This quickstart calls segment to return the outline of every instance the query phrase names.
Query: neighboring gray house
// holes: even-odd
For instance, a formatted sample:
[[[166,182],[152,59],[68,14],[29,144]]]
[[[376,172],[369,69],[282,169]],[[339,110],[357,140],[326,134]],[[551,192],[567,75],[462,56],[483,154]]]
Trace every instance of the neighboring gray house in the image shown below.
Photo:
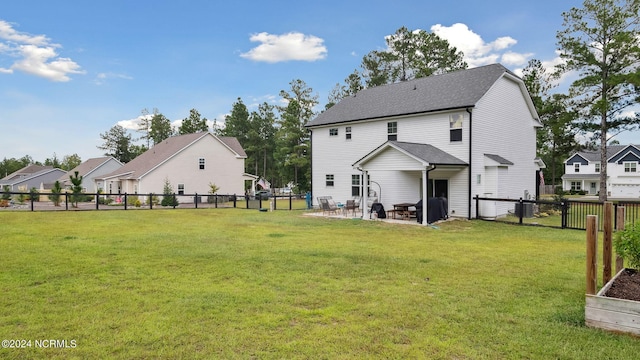
[[[630,199],[640,199],[640,145],[608,145],[607,150],[607,187],[608,197]],[[586,150],[575,153],[565,161],[565,173],[562,177],[564,191],[583,191],[590,195],[597,195],[600,187],[600,173],[601,165],[600,150],[590,151]]]
[[[58,179],[58,180],[63,188],[70,188],[72,184],[69,177],[77,171],[79,175],[83,177],[82,186],[84,192],[91,193],[96,193],[100,189],[96,184],[94,180],[101,176],[112,172],[122,167],[123,165],[120,161],[110,156],[105,157],[92,158],[85,161]]]
[[[449,215],[455,217],[475,217],[476,213],[473,197],[477,195],[488,197],[516,199],[537,194],[538,171],[545,165],[536,157],[536,129],[542,126],[524,82],[500,63],[366,89],[346,98],[322,113],[306,125],[311,132],[312,176],[312,193],[315,201],[318,196],[331,196],[338,203],[354,197],[360,198],[363,204],[369,204],[372,197],[389,209],[399,203],[416,203],[420,199],[444,196],[448,199]],[[513,209],[513,204],[486,201],[481,207],[481,215],[489,217],[503,216]],[[423,212],[427,213],[427,201],[423,201]]]
[[[9,186],[9,190],[14,192],[23,191],[27,191],[35,187],[36,189],[41,190],[50,187],[58,178],[66,173],[65,171],[51,166],[33,165],[29,165],[9,175],[4,178],[0,179],[0,189],[2,189],[6,186]]]
[[[167,138],[115,171],[95,179],[97,186],[103,188],[106,194],[126,193],[131,194],[162,194],[167,179],[177,194],[207,194],[210,189],[209,183],[219,186],[219,194],[244,194],[245,189],[244,180],[251,180],[255,182],[255,178],[244,173],[244,162],[246,154],[236,137],[219,137],[208,132],[202,132]]]

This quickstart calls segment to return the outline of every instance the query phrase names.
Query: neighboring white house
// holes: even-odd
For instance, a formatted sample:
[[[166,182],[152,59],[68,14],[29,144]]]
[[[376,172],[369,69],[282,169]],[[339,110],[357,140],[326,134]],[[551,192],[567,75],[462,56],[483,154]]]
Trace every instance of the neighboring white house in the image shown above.
[[[95,193],[100,190],[105,191],[96,184],[95,179],[112,172],[115,171],[123,166],[121,162],[110,156],[106,157],[92,158],[85,161],[73,169],[69,171],[63,176],[58,179],[58,180],[63,188],[70,188],[72,184],[69,177],[77,172],[79,173],[77,174],[83,177],[82,182],[83,191],[89,193]]]
[[[117,170],[99,177],[95,179],[97,186],[104,189],[105,194],[127,193],[132,194],[162,194],[166,179],[171,184],[176,194],[207,194],[210,189],[209,183],[218,185],[220,194],[244,194],[244,180],[255,180],[255,178],[244,173],[244,161],[247,155],[238,141],[235,137],[219,137],[207,132],[170,137],[157,144]]]
[[[65,171],[51,166],[33,165],[29,165],[13,173],[8,175],[4,178],[0,179],[0,189],[2,189],[6,186],[8,186],[10,191],[28,191],[33,188],[40,190],[49,189],[54,182],[62,175],[66,173]]]
[[[607,196],[613,198],[640,199],[640,145],[608,145],[607,150]],[[564,191],[582,191],[591,195],[598,195],[600,184],[601,157],[599,149],[592,151],[581,151],[574,154],[565,161],[565,174],[562,178]]]
[[[474,196],[517,199],[521,197],[535,196],[537,192],[537,171],[545,165],[536,157],[536,128],[541,126],[534,106],[522,80],[500,64],[491,65],[366,89],[341,101],[318,116],[306,125],[311,130],[312,162],[312,192],[315,202],[318,196],[331,196],[336,201],[343,202],[353,197],[362,197],[363,203],[373,196],[388,210],[396,203],[414,203],[423,198],[437,197],[443,194],[448,198],[449,216],[475,217]],[[505,215],[509,209],[513,210],[513,203],[488,202],[482,206],[481,215],[491,217]],[[369,191],[363,191],[363,179],[368,177]],[[427,201],[423,201],[425,213]]]

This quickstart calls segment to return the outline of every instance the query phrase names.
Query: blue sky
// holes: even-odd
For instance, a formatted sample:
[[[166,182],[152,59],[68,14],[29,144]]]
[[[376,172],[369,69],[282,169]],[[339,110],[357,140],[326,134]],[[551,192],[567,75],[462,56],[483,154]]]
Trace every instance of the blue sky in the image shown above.
[[[530,58],[537,58],[548,64],[557,61],[555,33],[562,27],[561,13],[574,6],[581,6],[581,0],[522,2],[497,0],[488,2],[465,0],[454,2],[416,1],[327,1],[319,2],[291,1],[206,1],[202,0],[166,1],[159,0],[63,1],[34,0],[4,2],[0,17],[0,158],[31,156],[36,160],[76,153],[84,160],[102,155],[100,134],[117,124],[131,127],[143,109],[157,109],[173,122],[188,117],[190,108],[195,108],[207,119],[221,122],[239,96],[251,111],[261,102],[278,103],[280,90],[288,90],[291,80],[301,79],[317,93],[322,108],[332,88],[360,65],[362,56],[372,50],[385,48],[384,38],[402,26],[435,32],[466,53],[468,64],[475,66],[498,62],[515,71],[522,68]],[[638,133],[620,135],[619,140],[626,144]]]

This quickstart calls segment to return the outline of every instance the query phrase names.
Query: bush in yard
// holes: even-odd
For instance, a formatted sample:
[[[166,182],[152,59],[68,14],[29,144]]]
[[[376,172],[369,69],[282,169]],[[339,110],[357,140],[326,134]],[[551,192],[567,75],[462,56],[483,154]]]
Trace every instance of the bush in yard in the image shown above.
[[[636,223],[634,226],[628,226],[623,230],[616,232],[614,242],[616,253],[622,257],[627,262],[628,266],[637,270],[640,270],[640,223]]]
[[[161,203],[162,206],[176,206],[178,205],[178,201],[173,190],[172,186],[168,179],[165,179],[165,182],[163,190],[163,197]]]
[[[48,195],[49,200],[53,202],[54,206],[60,206],[60,201],[61,195],[60,195],[62,191],[61,185],[59,181],[56,181],[53,186],[51,190],[51,195]]]

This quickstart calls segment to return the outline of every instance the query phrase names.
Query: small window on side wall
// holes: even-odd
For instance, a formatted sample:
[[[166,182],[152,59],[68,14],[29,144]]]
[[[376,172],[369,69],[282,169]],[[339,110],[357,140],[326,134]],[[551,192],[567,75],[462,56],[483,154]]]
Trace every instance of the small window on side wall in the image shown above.
[[[329,135],[332,136],[338,136],[338,128],[331,128],[329,131]]]
[[[199,168],[200,170],[204,170],[205,168],[205,159],[203,158],[199,158]]]
[[[178,193],[179,195],[183,195],[184,193],[184,184],[178,184]]]
[[[397,122],[388,122],[387,125],[388,140],[390,141],[394,141],[397,140],[397,135],[398,129]]]
[[[332,174],[327,174],[326,177],[326,186],[334,187],[334,175]]]
[[[345,132],[346,140],[351,140],[352,133],[351,131],[351,127],[346,127]]]
[[[462,130],[463,118],[464,118],[462,114],[451,114],[450,117],[450,142],[458,142],[462,141]]]

